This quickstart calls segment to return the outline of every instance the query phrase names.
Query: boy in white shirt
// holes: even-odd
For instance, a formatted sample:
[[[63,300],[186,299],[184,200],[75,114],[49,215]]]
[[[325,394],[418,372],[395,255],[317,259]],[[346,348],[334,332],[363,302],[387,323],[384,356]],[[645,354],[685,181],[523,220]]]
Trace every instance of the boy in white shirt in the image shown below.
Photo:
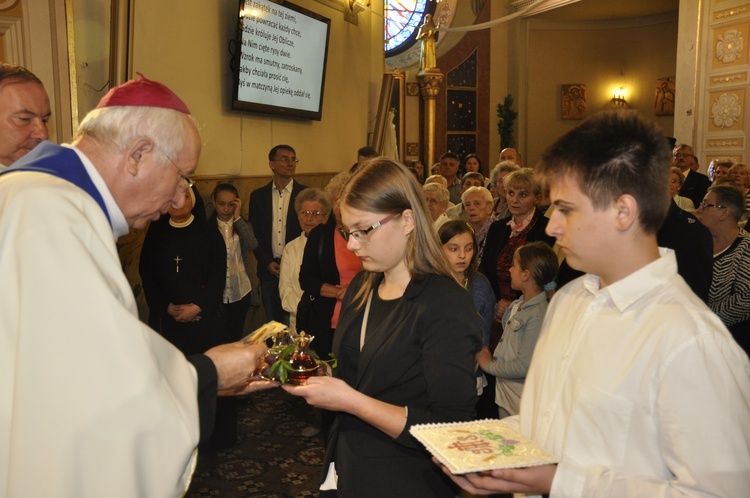
[[[588,273],[559,290],[551,301],[529,371],[518,418],[523,433],[558,458],[559,464],[452,476],[465,490],[477,494],[511,492],[557,496],[747,496],[750,491],[750,362],[717,317],[696,297],[678,274],[673,251],[657,247],[656,234],[668,211],[669,147],[660,132],[631,112],[600,113],[557,140],[545,153],[536,171],[544,180],[554,208],[546,232],[554,237],[571,267]]]

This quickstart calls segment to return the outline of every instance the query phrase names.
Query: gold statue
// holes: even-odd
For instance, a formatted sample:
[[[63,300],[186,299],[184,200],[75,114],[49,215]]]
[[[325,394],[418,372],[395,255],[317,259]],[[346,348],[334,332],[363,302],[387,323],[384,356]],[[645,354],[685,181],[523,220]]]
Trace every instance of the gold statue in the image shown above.
[[[420,69],[425,70],[435,68],[437,67],[436,60],[435,42],[437,33],[437,27],[434,23],[431,14],[427,14],[423,23],[420,27],[417,37],[421,42]]]

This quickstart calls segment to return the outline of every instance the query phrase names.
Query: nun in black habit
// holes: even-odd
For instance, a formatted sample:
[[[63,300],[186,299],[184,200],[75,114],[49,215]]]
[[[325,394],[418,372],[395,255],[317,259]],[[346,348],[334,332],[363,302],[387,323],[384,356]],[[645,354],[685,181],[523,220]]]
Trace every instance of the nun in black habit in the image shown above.
[[[218,230],[209,228],[202,205],[195,209],[197,195],[192,186],[185,191],[185,204],[181,209],[171,208],[168,215],[150,225],[143,244],[139,267],[144,292],[149,309],[149,325],[186,355],[202,353],[214,346],[231,341],[228,335],[221,305],[226,273],[226,246]],[[217,408],[215,431],[208,447],[220,448],[230,446],[236,439],[236,412],[233,399],[220,399]]]

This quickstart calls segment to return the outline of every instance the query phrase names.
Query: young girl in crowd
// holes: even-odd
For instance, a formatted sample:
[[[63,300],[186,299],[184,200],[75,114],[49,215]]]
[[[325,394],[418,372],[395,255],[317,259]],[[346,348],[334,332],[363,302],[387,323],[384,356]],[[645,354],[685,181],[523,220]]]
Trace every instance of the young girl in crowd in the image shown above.
[[[554,280],[557,274],[558,262],[555,253],[545,242],[532,242],[518,248],[515,252],[510,272],[512,289],[522,292],[521,296],[510,304],[503,316],[502,321],[504,332],[501,340],[496,347],[493,356],[486,347],[477,356],[478,362],[483,371],[496,377],[495,398],[500,418],[517,414],[524,382],[547,308],[549,295],[556,287]]]
[[[228,333],[231,340],[238,340],[242,337],[246,316],[250,306],[260,306],[260,299],[253,287],[250,276],[251,267],[249,260],[249,253],[257,248],[258,242],[254,234],[252,225],[243,219],[241,215],[241,200],[235,186],[228,183],[218,183],[212,194],[212,199],[215,209],[215,223],[224,240],[226,248],[226,277],[222,300],[227,326]]]
[[[336,488],[341,497],[370,496],[409,497],[422,496],[454,498],[458,492],[431,461],[423,447],[408,431],[415,424],[471,420],[476,400],[475,357],[481,346],[480,324],[470,296],[454,279],[453,272],[443,254],[420,187],[412,174],[403,166],[389,159],[377,158],[358,169],[341,194],[342,235],[347,242],[347,247],[361,259],[364,270],[356,276],[347,289],[333,343],[338,365],[331,377],[311,377],[301,386],[282,386],[290,393],[304,397],[311,405],[338,412],[329,436],[324,467],[325,480],[321,490]]]
[[[455,278],[471,293],[475,308],[481,320],[482,336],[484,349],[489,348],[490,340],[490,335],[494,320],[494,309],[495,301],[492,288],[486,277],[477,271],[479,253],[477,240],[473,229],[470,224],[459,220],[450,220],[442,225],[439,230],[438,235],[443,246],[443,251],[453,270]],[[476,406],[477,418],[492,418],[496,416],[497,410],[494,400],[495,382],[492,376],[486,377],[479,369],[477,379],[477,390],[480,396]]]
[[[453,271],[455,278],[471,293],[475,308],[481,319],[483,346],[488,347],[494,312],[494,295],[490,284],[486,277],[477,271],[478,246],[473,229],[468,223],[458,220],[452,220],[443,224],[438,232],[443,251]]]

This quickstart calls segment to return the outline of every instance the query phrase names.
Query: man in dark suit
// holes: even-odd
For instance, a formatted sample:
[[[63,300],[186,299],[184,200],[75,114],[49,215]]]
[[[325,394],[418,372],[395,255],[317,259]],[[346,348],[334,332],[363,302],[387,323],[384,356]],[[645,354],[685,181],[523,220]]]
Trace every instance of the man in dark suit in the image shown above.
[[[660,247],[666,247],[674,250],[678,267],[678,272],[697,296],[707,303],[713,268],[713,244],[711,234],[707,228],[692,214],[679,208],[672,199],[666,219],[657,233],[657,242]]]
[[[672,166],[679,168],[685,177],[685,181],[678,193],[681,196],[691,199],[696,207],[701,203],[711,182],[708,177],[691,169],[691,165],[694,157],[693,149],[690,145],[684,144],[677,144],[672,151]]]
[[[260,289],[267,320],[285,321],[285,313],[282,308],[279,293],[279,265],[282,252],[286,243],[301,235],[301,229],[297,215],[294,210],[294,200],[299,193],[307,187],[293,180],[298,162],[295,151],[290,145],[276,145],[269,153],[269,166],[273,173],[272,181],[251,193],[249,204],[249,218],[258,240],[258,247],[254,252],[258,263],[257,272],[260,282]]]

